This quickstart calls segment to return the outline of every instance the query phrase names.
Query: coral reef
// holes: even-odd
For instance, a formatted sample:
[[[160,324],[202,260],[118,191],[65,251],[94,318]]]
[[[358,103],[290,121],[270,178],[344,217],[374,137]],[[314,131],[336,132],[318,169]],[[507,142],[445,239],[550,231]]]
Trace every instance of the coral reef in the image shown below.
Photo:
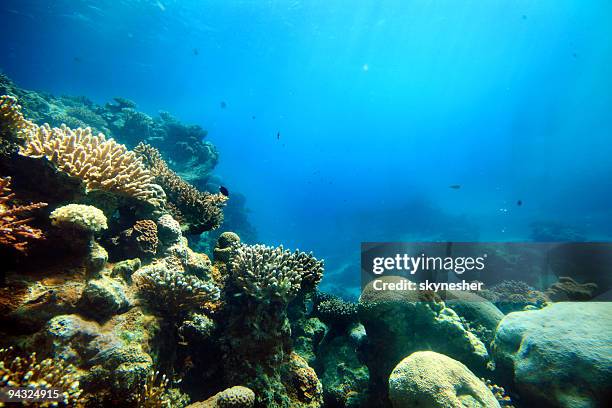
[[[487,289],[482,290],[476,293],[494,303],[502,312],[507,313],[522,310],[526,308],[540,308],[546,305],[550,300],[545,293],[539,291],[522,281],[514,280],[506,280]]]
[[[161,263],[156,263],[138,270],[132,277],[138,289],[138,293],[148,306],[166,316],[177,316],[199,310],[214,309],[214,305],[219,299],[220,293],[218,288],[211,282],[205,282],[193,275],[184,274]]]
[[[473,371],[480,374],[486,372],[486,367],[489,360],[489,353],[484,342],[467,328],[458,314],[441,300],[427,292],[409,291],[379,291],[374,289],[373,284],[369,283],[362,292],[359,302],[359,316],[367,333],[367,339],[361,350],[370,373],[370,387],[374,396],[386,395],[387,379],[394,366],[404,357],[416,351],[431,350],[447,355],[464,363]],[[385,276],[379,279],[389,283],[397,282],[403,278],[395,276]]]
[[[287,303],[302,289],[310,290],[315,288],[322,277],[323,269],[323,262],[319,261],[311,255],[298,251],[293,252],[286,250],[281,246],[276,248],[263,245],[250,245],[240,244],[235,247],[232,256],[231,269],[238,285],[244,293],[260,301],[269,301],[276,300]]]
[[[8,246],[20,251],[25,251],[29,240],[40,239],[44,237],[43,232],[39,229],[30,227],[28,223],[32,221],[32,218],[24,217],[24,215],[30,212],[47,206],[47,203],[35,203],[27,205],[12,205],[8,204],[16,198],[10,188],[11,177],[0,177],[0,245]]]
[[[429,351],[420,351],[412,354],[402,360],[393,370],[388,380],[389,388],[389,395],[393,408],[406,408],[417,407],[432,408],[465,407],[500,408],[499,404],[495,397],[484,382],[477,377],[462,363],[442,354]]]
[[[331,327],[339,328],[341,330],[359,321],[358,310],[358,306],[356,303],[344,301],[344,300],[337,296],[327,294],[320,292],[316,292],[314,298],[312,315],[317,317],[327,325]]]
[[[62,394],[56,403],[61,403],[67,406],[77,405],[80,401],[80,396],[82,392],[80,388],[78,377],[73,366],[66,364],[62,359],[54,359],[48,358],[38,362],[36,353],[24,356],[20,356],[11,348],[8,349],[0,349],[0,388],[5,387],[22,387],[34,390],[39,390],[51,388],[56,388],[62,390]],[[43,402],[38,406],[51,406],[53,402]]]
[[[134,150],[141,157],[158,184],[162,186],[171,204],[170,210],[174,216],[184,220],[189,224],[188,231],[195,234],[219,227],[223,221],[223,214],[222,209],[228,198],[221,194],[213,194],[206,192],[201,192],[191,185],[180,178],[175,172],[171,170],[163,159],[160,152],[150,145],[140,143]]]

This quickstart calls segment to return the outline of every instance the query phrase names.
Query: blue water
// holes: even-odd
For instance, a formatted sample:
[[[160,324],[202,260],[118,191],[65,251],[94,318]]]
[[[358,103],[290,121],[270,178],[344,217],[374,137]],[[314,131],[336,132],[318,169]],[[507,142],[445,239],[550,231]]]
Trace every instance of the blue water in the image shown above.
[[[588,239],[609,239],[612,234],[612,41],[612,4],[608,1],[523,0],[519,1],[269,1],[139,0],[55,1],[3,0],[0,5],[2,31],[0,68],[22,87],[62,94],[86,95],[100,104],[116,96],[128,97],[150,115],[165,109],[184,121],[203,125],[222,156],[216,171],[230,190],[246,194],[251,219],[262,242],[310,250],[327,259],[327,286],[358,279],[359,242],[370,240],[529,240],[531,222],[552,221],[578,229]]]

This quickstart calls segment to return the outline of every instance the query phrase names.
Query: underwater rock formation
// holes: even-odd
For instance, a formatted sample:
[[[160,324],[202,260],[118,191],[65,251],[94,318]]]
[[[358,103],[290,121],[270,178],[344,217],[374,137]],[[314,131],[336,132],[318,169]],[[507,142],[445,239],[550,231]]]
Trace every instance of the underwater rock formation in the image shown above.
[[[564,302],[553,304],[539,310],[509,313],[500,323],[493,343],[493,353],[498,371],[510,376],[525,403],[535,406],[549,405],[568,408],[605,406],[612,399],[612,334],[609,329],[612,325],[612,305],[608,303],[584,302],[580,303]]]
[[[171,204],[170,209],[172,215],[188,224],[187,229],[189,233],[196,234],[219,227],[223,221],[223,214],[222,209],[228,198],[220,193],[214,194],[200,191],[193,186],[183,180],[173,171],[168,166],[157,149],[141,142],[134,150],[141,157],[158,184],[164,189]]]
[[[543,308],[550,300],[546,294],[537,290],[526,283],[522,281],[514,280],[505,280],[487,289],[476,292],[479,296],[483,297],[492,302],[504,313],[509,313],[515,311],[520,311],[529,308]]]
[[[598,285],[594,283],[585,283],[583,284],[579,283],[570,277],[559,277],[557,282],[551,285],[544,293],[553,301],[585,301],[593,298],[598,287]]]
[[[464,363],[477,373],[483,373],[489,360],[489,354],[484,343],[464,325],[458,314],[433,294],[425,292],[409,291],[377,291],[370,282],[363,290],[359,300],[359,317],[367,332],[367,338],[362,351],[370,373],[370,384],[373,395],[386,395],[387,379],[393,368],[402,358],[416,351],[430,350],[445,354]],[[391,283],[405,278],[395,276],[385,276],[379,279]]]
[[[460,362],[444,355],[430,351],[416,352],[405,358],[394,368],[389,378],[389,397],[394,408],[410,408],[414,407],[431,408],[465,407],[476,408],[500,408],[499,403],[488,387],[465,366]]]

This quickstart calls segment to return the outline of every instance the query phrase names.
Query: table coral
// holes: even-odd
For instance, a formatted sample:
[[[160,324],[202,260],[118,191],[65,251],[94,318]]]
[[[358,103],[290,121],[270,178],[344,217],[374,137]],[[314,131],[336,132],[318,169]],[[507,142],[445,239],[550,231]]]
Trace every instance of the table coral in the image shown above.
[[[231,268],[238,286],[248,295],[261,301],[279,300],[286,303],[292,299],[304,285],[308,289],[314,288],[323,275],[323,261],[319,261],[311,255],[298,251],[292,252],[280,246],[276,248],[263,245],[250,245],[241,244],[236,245],[232,257]]]
[[[0,245],[10,246],[19,251],[25,251],[28,244],[28,240],[43,238],[43,232],[39,229],[30,227],[28,224],[32,219],[22,217],[28,212],[45,207],[47,203],[35,203],[27,205],[19,205],[9,206],[8,203],[15,197],[10,188],[11,177],[4,178],[0,177]]]
[[[206,192],[202,192],[183,180],[173,171],[168,166],[157,149],[145,143],[140,143],[134,150],[144,161],[151,173],[155,176],[155,180],[165,191],[171,204],[170,209],[179,214],[173,214],[175,218],[185,220],[189,225],[189,231],[194,234],[218,228],[223,221],[223,208],[228,198],[221,194],[213,194]]]

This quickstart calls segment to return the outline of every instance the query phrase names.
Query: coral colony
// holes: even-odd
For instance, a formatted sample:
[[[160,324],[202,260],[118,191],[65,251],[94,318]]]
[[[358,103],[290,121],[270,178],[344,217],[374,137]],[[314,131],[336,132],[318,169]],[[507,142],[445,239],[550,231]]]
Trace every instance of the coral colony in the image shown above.
[[[544,293],[519,281],[504,281],[481,291],[447,291],[444,300],[433,291],[382,290],[412,283],[408,278],[381,273],[364,288],[357,303],[317,290],[324,273],[324,262],[307,252],[257,244],[241,203],[232,207],[239,194],[226,195],[210,180],[219,155],[200,127],[184,125],[165,112],[155,119],[136,110],[135,104],[120,97],[102,107],[84,98],[53,96],[21,89],[0,75],[0,254],[5,266],[0,279],[0,389],[60,390],[54,401],[36,401],[31,406],[99,407],[267,407],[298,408],[341,407],[518,407],[541,406],[586,407],[603,406],[611,391],[612,357],[609,350],[612,316],[606,303],[555,303],[559,300],[587,300],[596,294],[599,286],[563,276]],[[379,264],[387,269],[394,259]]]

